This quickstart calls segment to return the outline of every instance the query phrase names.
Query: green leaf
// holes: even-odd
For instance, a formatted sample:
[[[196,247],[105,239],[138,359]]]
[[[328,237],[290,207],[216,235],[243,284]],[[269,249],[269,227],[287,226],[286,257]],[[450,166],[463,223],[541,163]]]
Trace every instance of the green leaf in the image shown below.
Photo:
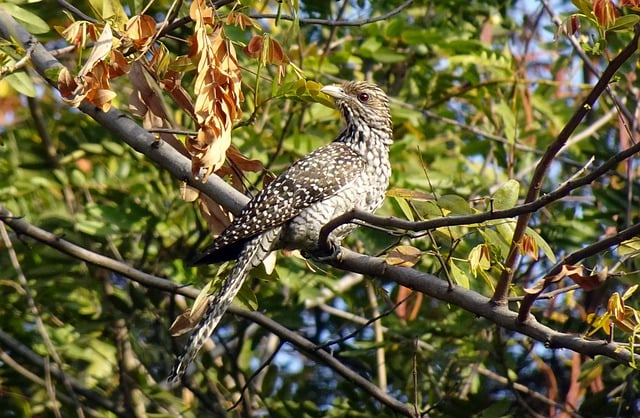
[[[517,124],[516,117],[513,111],[506,101],[500,101],[496,107],[496,113],[500,116],[503,123],[503,130],[506,137],[510,144],[515,144],[518,134]]]
[[[438,206],[451,212],[449,214],[458,215],[466,215],[473,214],[474,210],[470,207],[467,200],[457,195],[447,194],[449,195],[444,195],[437,199]]]
[[[449,271],[452,277],[451,277],[455,282],[455,283],[464,288],[469,289],[470,287],[470,283],[469,278],[466,273],[455,264],[451,258],[449,261]]]
[[[618,17],[612,25],[607,28],[607,31],[628,31],[632,29],[634,25],[640,21],[640,16],[635,14],[631,14]]]
[[[33,34],[43,34],[49,32],[50,28],[46,21],[45,21],[38,16],[12,3],[5,2],[0,4],[0,8],[4,9],[8,13],[15,19],[29,32]]]
[[[414,213],[411,207],[406,199],[399,197],[394,197],[394,198],[406,219],[407,219],[411,221],[415,221]]]
[[[11,87],[19,93],[24,95],[28,97],[36,97],[36,92],[34,84],[29,76],[26,71],[16,71],[8,74],[3,78],[7,83]]]
[[[518,180],[510,179],[499,188],[494,194],[492,199],[493,205],[493,210],[504,210],[513,208],[516,204],[519,196],[519,188],[520,186]]]
[[[586,16],[590,16],[592,13],[593,8],[593,4],[588,0],[572,0],[572,3]]]

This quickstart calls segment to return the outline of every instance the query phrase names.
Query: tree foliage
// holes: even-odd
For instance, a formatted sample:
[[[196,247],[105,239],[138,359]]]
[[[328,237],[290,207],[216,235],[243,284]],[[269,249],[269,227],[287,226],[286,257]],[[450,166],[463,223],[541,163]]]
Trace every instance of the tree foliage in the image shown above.
[[[435,416],[640,416],[638,256],[639,213],[637,52],[640,26],[636,0],[575,0],[573,5],[523,2],[405,1],[158,1],[147,4],[126,1],[36,2],[13,0],[0,4],[0,259],[2,299],[0,306],[0,408],[8,416]],[[363,225],[345,241],[344,258],[324,264],[285,252],[255,270],[186,382],[173,388],[164,382],[184,337],[198,312],[189,300],[216,290],[231,267],[229,263],[196,269],[185,262],[223,228],[253,193],[296,159],[335,137],[342,123],[321,85],[356,79],[373,80],[391,95],[395,142],[391,150],[393,178],[379,217],[353,211],[326,228],[353,221]]]

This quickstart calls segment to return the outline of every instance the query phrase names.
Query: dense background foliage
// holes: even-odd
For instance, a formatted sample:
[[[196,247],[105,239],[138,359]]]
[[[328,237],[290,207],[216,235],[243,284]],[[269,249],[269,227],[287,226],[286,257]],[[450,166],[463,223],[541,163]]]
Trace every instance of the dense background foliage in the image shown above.
[[[192,2],[158,0],[148,5],[135,1],[25,2],[17,0],[0,4],[0,33],[12,32],[4,9],[48,48],[86,90],[81,95],[69,93],[69,78],[52,88],[16,37],[0,40],[0,208],[3,219],[33,225],[91,252],[73,257],[61,252],[53,236],[47,245],[33,239],[33,232],[0,226],[0,416],[392,416],[409,412],[432,416],[640,416],[640,378],[634,358],[640,339],[638,282],[639,184],[635,157],[638,125],[636,6],[633,1],[581,0],[568,4],[509,1],[218,1],[207,32],[218,30],[229,53],[193,39]],[[288,328],[283,333],[234,309],[225,319],[184,386],[170,388],[163,382],[186,337],[171,338],[168,327],[191,303],[183,295],[192,296],[211,281],[216,288],[231,265],[190,268],[185,262],[227,221],[227,212],[170,170],[133,149],[112,132],[117,121],[100,123],[71,107],[121,110],[160,137],[161,144],[193,159],[194,130],[236,112],[226,164],[215,171],[244,193],[251,193],[296,159],[334,138],[342,124],[319,87],[352,79],[375,81],[392,96],[395,142],[390,152],[394,172],[387,200],[378,214],[416,221],[471,215],[468,221],[419,227],[407,235],[362,227],[344,243],[356,252],[385,257],[388,263],[416,269],[475,292],[446,303],[388,280],[336,269],[289,254],[278,254],[276,266],[256,269],[236,302]],[[198,76],[196,65],[207,52],[218,72],[236,91],[224,90]],[[512,320],[499,308],[488,315],[470,308],[477,293],[493,299],[487,310],[507,306],[526,320],[529,311],[542,324]],[[93,68],[85,67],[106,24],[114,33]],[[604,351],[551,338],[551,331],[598,341]],[[291,340],[297,336],[334,359],[330,364]],[[134,267],[129,273],[107,266],[98,254]],[[194,122],[193,106],[219,119]],[[156,285],[135,278],[141,271],[157,277]],[[46,73],[54,84],[63,76],[59,68]],[[216,89],[217,100],[194,98]],[[348,372],[376,385],[367,389]],[[535,208],[523,209],[522,202],[539,202]],[[408,406],[399,410],[384,399]],[[624,47],[631,53],[616,61]],[[227,108],[216,107],[223,95]]]

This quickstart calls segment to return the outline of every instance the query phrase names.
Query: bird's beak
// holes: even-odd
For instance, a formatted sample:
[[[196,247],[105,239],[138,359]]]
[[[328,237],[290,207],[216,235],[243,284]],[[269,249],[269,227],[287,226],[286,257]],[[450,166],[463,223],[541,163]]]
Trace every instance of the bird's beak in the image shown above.
[[[342,97],[345,95],[344,91],[342,88],[338,86],[329,85],[321,88],[320,91],[330,96],[335,98]]]

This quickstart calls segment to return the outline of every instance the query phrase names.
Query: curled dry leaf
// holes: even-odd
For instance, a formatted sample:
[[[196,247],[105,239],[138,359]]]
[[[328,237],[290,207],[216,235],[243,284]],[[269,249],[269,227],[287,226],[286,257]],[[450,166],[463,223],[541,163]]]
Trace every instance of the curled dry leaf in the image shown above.
[[[125,35],[131,39],[134,47],[138,50],[145,49],[152,40],[156,32],[156,22],[150,15],[138,15],[129,19],[127,23]]]
[[[600,26],[606,28],[610,26],[614,23],[616,19],[619,15],[619,12],[617,8],[611,0],[593,0],[593,14],[596,18]]]
[[[211,282],[203,287],[190,310],[188,309],[177,317],[169,328],[170,334],[175,337],[186,333],[193,329],[198,323],[204,314],[208,305],[208,302],[210,297],[209,292],[211,288]]]
[[[226,24],[229,25],[234,25],[240,27],[241,30],[243,30],[250,26],[260,29],[259,25],[256,24],[254,20],[245,14],[240,12],[231,12],[227,15]]]
[[[58,87],[64,101],[70,105],[76,107],[85,99],[105,112],[109,110],[111,102],[116,95],[110,88],[110,79],[121,74],[124,69],[122,62],[117,55],[112,54],[113,37],[109,24],[105,24],[104,29],[91,51],[90,55],[76,77],[72,77],[69,71],[65,69],[59,73]],[[106,62],[109,57],[113,57],[116,62],[112,67]],[[114,74],[110,74],[113,68]]]
[[[583,275],[583,266],[567,265],[563,265],[561,271],[554,275],[547,276],[537,282],[532,286],[523,290],[528,294],[535,295],[540,293],[551,284],[556,283],[563,279],[564,277],[568,277],[582,288],[587,291],[595,289],[603,283],[607,278],[608,270],[605,268],[600,272],[593,275]]]
[[[410,321],[414,320],[417,316],[419,312],[423,298],[423,294],[420,292],[416,292],[406,287],[399,285],[395,303],[405,302],[397,306],[395,312],[398,317],[405,320]],[[416,297],[410,298],[411,295],[415,295]]]
[[[525,235],[522,240],[521,250],[522,254],[529,255],[532,259],[537,261],[539,257],[539,252],[537,243],[535,239],[529,235]]]
[[[207,224],[209,231],[214,235],[218,235],[231,223],[231,216],[216,202],[204,194],[200,194],[200,198],[198,201],[199,209]]]
[[[262,53],[263,43],[263,37],[258,35],[254,35],[247,45],[243,48],[243,52],[250,58],[260,58]]]
[[[166,104],[160,87],[140,59],[131,64],[130,79],[134,88],[130,96],[129,106],[133,114],[141,118],[144,129],[165,128],[170,128],[176,126],[171,117],[171,112]],[[177,139],[173,133],[160,133],[159,137],[185,156],[189,156],[189,153],[181,141]]]

